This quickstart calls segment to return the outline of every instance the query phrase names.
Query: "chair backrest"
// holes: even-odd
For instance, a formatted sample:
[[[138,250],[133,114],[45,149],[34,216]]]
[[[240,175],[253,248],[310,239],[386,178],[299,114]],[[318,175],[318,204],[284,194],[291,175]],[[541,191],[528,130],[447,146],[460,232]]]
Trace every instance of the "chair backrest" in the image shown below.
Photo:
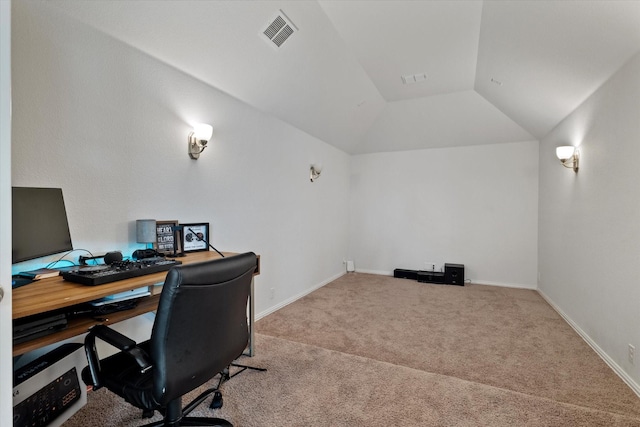
[[[168,272],[161,295],[150,341],[150,355],[154,364],[154,396],[157,402],[163,405],[198,387],[220,372],[241,354],[248,344],[247,304],[252,277],[256,266],[256,255],[252,252],[200,263],[175,267]]]

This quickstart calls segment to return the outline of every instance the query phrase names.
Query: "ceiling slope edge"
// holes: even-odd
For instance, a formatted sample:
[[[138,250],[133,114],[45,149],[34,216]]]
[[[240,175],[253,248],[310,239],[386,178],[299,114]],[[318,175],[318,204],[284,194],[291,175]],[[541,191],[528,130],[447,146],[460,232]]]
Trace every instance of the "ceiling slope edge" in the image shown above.
[[[466,146],[538,140],[537,138],[474,90],[470,90],[416,99],[390,102],[378,117],[354,151],[354,154]]]

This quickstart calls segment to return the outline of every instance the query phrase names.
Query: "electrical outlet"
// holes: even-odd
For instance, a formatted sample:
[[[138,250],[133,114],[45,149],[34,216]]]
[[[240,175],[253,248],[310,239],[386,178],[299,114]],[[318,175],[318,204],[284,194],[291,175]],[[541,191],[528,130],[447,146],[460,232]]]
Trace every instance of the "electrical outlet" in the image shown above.
[[[275,288],[270,288],[269,298],[272,299],[274,299],[275,295]]]
[[[628,358],[629,362],[633,365],[634,364],[635,348],[636,347],[631,344],[628,344]]]
[[[425,271],[435,271],[435,268],[436,264],[432,262],[427,262],[429,261],[425,262]]]

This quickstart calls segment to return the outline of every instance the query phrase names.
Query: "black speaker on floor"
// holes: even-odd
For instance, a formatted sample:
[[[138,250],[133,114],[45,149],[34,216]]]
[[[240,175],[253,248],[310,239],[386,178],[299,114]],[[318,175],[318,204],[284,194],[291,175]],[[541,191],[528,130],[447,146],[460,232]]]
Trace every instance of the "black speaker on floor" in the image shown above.
[[[417,281],[423,283],[445,284],[445,274],[441,272],[428,271],[424,271],[420,270],[417,274]]]
[[[408,279],[417,280],[417,273],[419,273],[415,270],[401,269],[395,269],[394,272],[394,277],[399,278],[403,278]]]
[[[464,286],[464,264],[453,264],[445,263],[444,268],[444,281],[446,284],[459,285]]]

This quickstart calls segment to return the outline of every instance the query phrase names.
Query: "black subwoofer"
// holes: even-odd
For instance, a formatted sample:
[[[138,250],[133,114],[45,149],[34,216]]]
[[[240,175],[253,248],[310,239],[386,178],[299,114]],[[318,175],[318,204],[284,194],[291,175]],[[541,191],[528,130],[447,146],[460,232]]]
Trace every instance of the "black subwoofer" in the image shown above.
[[[464,264],[451,264],[445,263],[444,270],[444,281],[446,284],[459,285],[464,286]]]

